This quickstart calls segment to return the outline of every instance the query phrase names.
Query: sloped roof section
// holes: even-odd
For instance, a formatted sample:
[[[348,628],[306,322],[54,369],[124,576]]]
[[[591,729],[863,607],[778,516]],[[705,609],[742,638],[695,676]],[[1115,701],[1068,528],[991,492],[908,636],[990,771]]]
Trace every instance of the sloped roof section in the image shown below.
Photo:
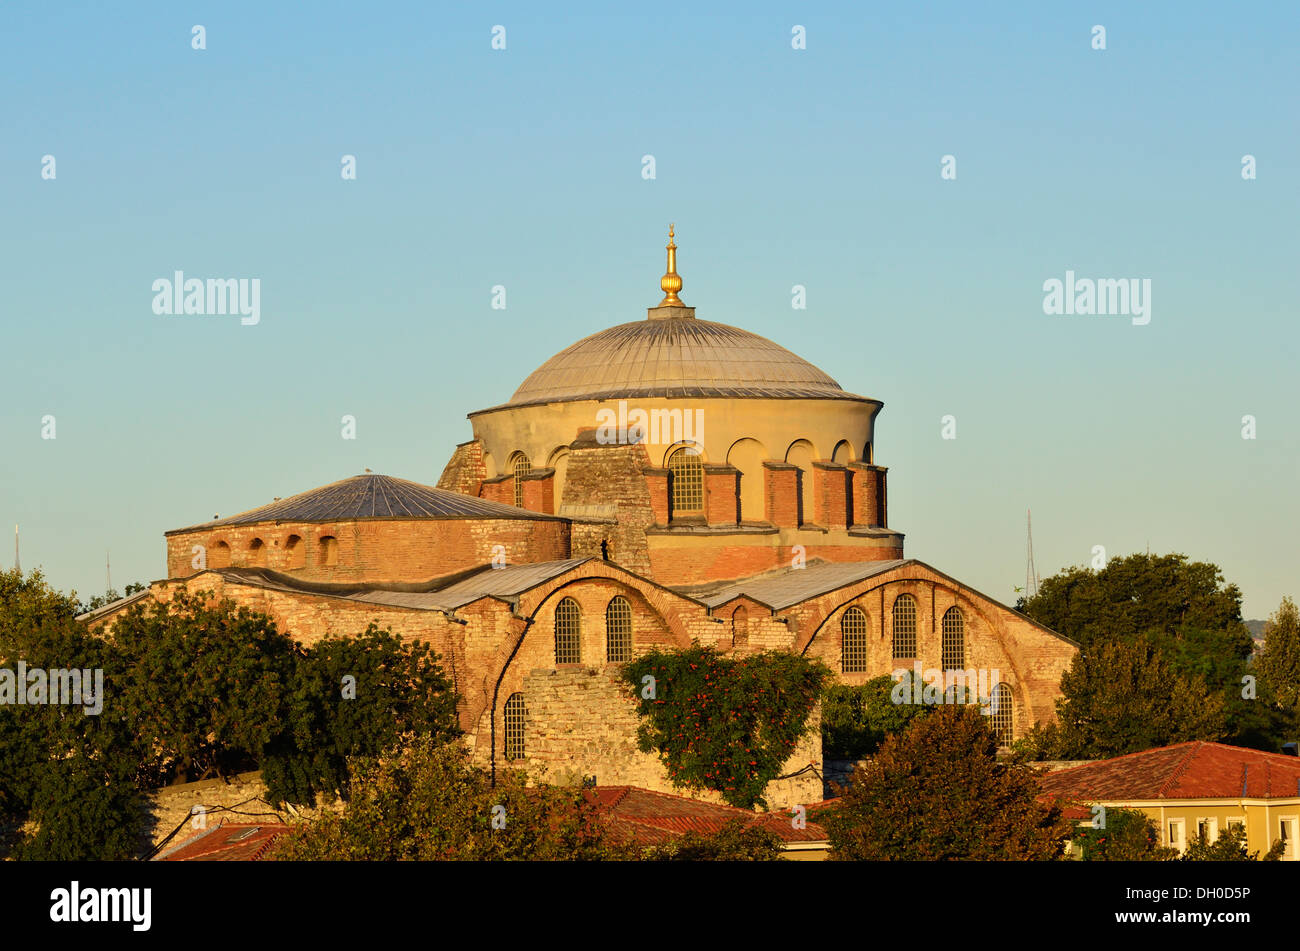
[[[371,585],[360,583],[344,583],[340,584],[306,581],[284,573],[258,568],[208,569],[231,582],[290,593],[332,597],[363,603],[410,609],[448,612],[485,597],[494,597],[516,606],[520,595],[584,563],[591,559],[570,559],[557,561],[513,565],[497,568],[486,566],[472,572],[416,584]]]
[[[111,614],[123,609],[150,596],[150,590],[146,588],[131,595],[120,598],[91,611],[76,616],[76,621],[91,622],[104,615]]]
[[[440,590],[424,595],[405,595],[399,592],[378,592],[355,596],[354,600],[398,606],[420,607],[450,611],[485,597],[495,597],[516,605],[520,595],[584,563],[588,559],[571,559],[558,561],[508,566],[499,569],[490,567]]]
[[[588,790],[586,795],[614,830],[637,844],[656,845],[689,832],[714,835],[729,822],[739,819],[748,826],[758,826],[774,833],[788,844],[797,842],[810,843],[827,841],[827,834],[821,826],[810,820],[803,829],[794,828],[787,815],[776,813],[757,813],[729,806],[631,786],[604,786]]]
[[[265,859],[277,840],[292,831],[287,825],[279,822],[261,823],[223,823],[192,837],[155,857],[154,861],[256,861]]]
[[[1300,758],[1211,742],[1195,741],[1149,750],[1048,773],[1040,777],[1039,782],[1043,795],[1076,801],[1133,801],[1237,798],[1300,798]]]
[[[469,518],[551,520],[556,517],[380,474],[363,474],[313,489],[231,516],[170,531],[167,535],[231,525],[241,525],[272,521],[323,522],[374,519],[458,519]]]
[[[908,563],[907,558],[882,561],[847,562],[813,562],[800,569],[790,568],[712,586],[682,586],[671,589],[678,593],[697,599],[712,609],[742,595],[776,610],[781,610],[839,588],[894,569]]]

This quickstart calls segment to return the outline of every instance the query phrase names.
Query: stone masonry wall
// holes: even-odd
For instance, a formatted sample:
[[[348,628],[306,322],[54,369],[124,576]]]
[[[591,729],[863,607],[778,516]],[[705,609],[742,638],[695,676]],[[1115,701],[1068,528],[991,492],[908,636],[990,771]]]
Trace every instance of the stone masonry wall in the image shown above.
[[[616,515],[613,524],[585,527],[574,534],[572,557],[601,557],[600,540],[607,540],[611,560],[633,572],[648,576],[652,570],[644,531],[656,521],[643,469],[648,462],[643,445],[599,445],[589,438],[574,441],[569,453],[560,514],[564,514],[565,506],[615,506]]]
[[[525,719],[525,757],[515,763],[556,783],[593,775],[600,786],[633,785],[652,790],[677,793],[712,802],[724,802],[720,794],[709,791],[689,793],[673,786],[657,753],[643,753],[637,748],[635,736],[641,721],[634,700],[621,681],[618,668],[535,669],[524,677]],[[810,731],[784,766],[783,774],[814,767],[793,778],[771,782],[764,794],[772,811],[822,800],[820,709],[810,718]]]
[[[476,497],[480,495],[480,487],[487,474],[486,466],[483,456],[483,443],[477,439],[458,445],[437,483],[438,488],[457,492]]]

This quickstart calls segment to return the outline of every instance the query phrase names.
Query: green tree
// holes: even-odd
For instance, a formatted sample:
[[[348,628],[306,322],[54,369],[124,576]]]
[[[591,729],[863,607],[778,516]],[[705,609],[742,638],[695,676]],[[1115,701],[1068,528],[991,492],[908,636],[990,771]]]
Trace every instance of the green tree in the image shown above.
[[[287,717],[282,730],[268,746],[262,758],[263,777],[271,800],[313,804],[317,793],[347,795],[347,757],[377,755],[394,746],[401,734],[428,735],[441,742],[459,734],[456,693],[440,665],[438,655],[424,642],[408,642],[371,624],[362,635],[322,639],[300,654],[287,697]]]
[[[943,705],[930,715],[915,720],[904,733],[887,738],[874,758],[858,767],[849,788],[836,808],[820,812],[816,819],[828,828],[833,858],[843,860],[1049,860],[1063,857],[1063,845],[1072,833],[1072,825],[1057,806],[1043,806],[1036,801],[1040,790],[1030,766],[997,759],[998,739],[975,705]]]
[[[1074,833],[1073,842],[1080,852],[1080,858],[1085,861],[1166,861],[1177,857],[1177,850],[1159,845],[1159,832],[1153,820],[1140,810],[1107,808],[1104,814],[1104,828],[1083,826]]]
[[[635,853],[613,839],[580,789],[548,786],[528,788],[523,773],[498,769],[496,787],[487,773],[470,765],[467,752],[456,744],[439,744],[431,737],[414,738],[406,748],[381,758],[360,758],[352,764],[351,795],[341,812],[328,812],[300,826],[275,849],[277,860],[538,860],[628,858]]]
[[[0,665],[16,674],[19,661],[30,671],[76,670],[91,671],[91,683],[83,685],[82,705],[0,703],[0,824],[10,828],[0,847],[24,858],[67,859],[122,859],[134,854],[148,827],[138,788],[138,743],[117,702],[126,673],[114,649],[74,620],[78,608],[75,595],[65,596],[50,588],[38,571],[26,576],[14,571],[0,573]],[[18,835],[17,828],[30,819],[39,825],[35,836]],[[84,695],[93,688],[96,670],[102,674],[102,691],[97,697]]]
[[[1219,740],[1226,730],[1223,697],[1210,692],[1201,678],[1179,675],[1160,651],[1145,640],[1108,642],[1098,640],[1076,657],[1061,680],[1062,697],[1056,701],[1060,727],[1058,755],[1068,758],[1104,758],[1190,740]]]
[[[144,590],[148,586],[141,583],[131,583],[120,593],[115,589],[110,588],[103,594],[94,596],[87,602],[80,603],[77,608],[77,614],[85,614],[124,598]]]
[[[1113,559],[1099,572],[1076,566],[1045,580],[1037,596],[1017,604],[1027,615],[1080,642],[1085,652],[1098,642],[1149,643],[1165,658],[1177,676],[1202,681],[1221,702],[1224,722],[1218,738],[1230,743],[1277,750],[1291,729],[1265,687],[1253,695],[1244,690],[1254,643],[1241,619],[1239,588],[1226,583],[1217,565],[1188,561],[1185,555],[1137,555]]]
[[[177,781],[224,775],[255,766],[264,748],[280,733],[287,716],[287,689],[294,679],[297,647],[267,616],[236,605],[230,600],[209,604],[210,594],[178,592],[171,600],[150,600],[131,606],[114,623],[110,637],[130,675],[117,702],[140,740],[142,770],[157,781],[170,777]]]
[[[1019,600],[1017,608],[1038,622],[1087,646],[1094,640],[1133,636],[1154,630],[1174,634],[1184,629],[1231,632],[1244,629],[1241,616],[1241,592],[1235,584],[1227,584],[1218,565],[1189,561],[1183,554],[1158,555],[1138,554],[1112,559],[1098,572],[1085,567],[1072,567],[1042,581],[1036,597]]]
[[[16,844],[13,857],[24,860],[50,861],[129,860],[140,854],[151,820],[147,817],[145,798],[131,782],[104,765],[103,761],[80,755],[51,762],[39,776],[30,815],[37,823],[36,831]]]
[[[657,861],[770,861],[782,859],[783,842],[778,834],[738,818],[729,821],[723,828],[712,834],[688,832],[665,843],[646,849],[639,857],[644,860]]]
[[[823,691],[821,719],[823,756],[828,759],[857,759],[875,752],[889,735],[901,732],[916,718],[932,711],[935,705],[893,702],[893,692],[896,682],[889,674],[870,679],[862,685],[832,684]]]
[[[1300,715],[1300,614],[1294,601],[1285,596],[1278,610],[1271,617],[1266,628],[1264,646],[1257,659],[1257,666],[1260,678],[1271,692],[1278,705],[1293,715]]]
[[[1244,826],[1233,826],[1224,831],[1211,843],[1206,836],[1201,835],[1191,842],[1180,858],[1181,861],[1255,861],[1261,859],[1258,851],[1250,852],[1247,847],[1246,832]],[[1265,856],[1265,860],[1278,860],[1282,852],[1280,840]]]

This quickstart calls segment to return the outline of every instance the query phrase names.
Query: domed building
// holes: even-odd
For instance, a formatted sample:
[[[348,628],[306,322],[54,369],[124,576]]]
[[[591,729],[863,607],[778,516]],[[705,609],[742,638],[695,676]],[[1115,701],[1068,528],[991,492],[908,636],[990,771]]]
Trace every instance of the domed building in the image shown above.
[[[733,326],[701,319],[683,301],[671,229],[661,299],[644,318],[585,337],[544,362],[502,404],[470,413],[472,439],[456,447],[436,487],[368,472],[230,517],[167,532],[168,579],[84,618],[103,627],[136,599],[169,597],[177,589],[209,592],[266,613],[303,643],[361,632],[372,622],[433,644],[456,685],[467,742],[481,761],[663,790],[673,788],[657,758],[636,749],[636,713],[618,678],[620,665],[649,648],[704,644],[736,655],[777,648],[822,659],[850,685],[903,669],[971,686],[1006,743],[1054,715],[1060,679],[1079,646],[928,565],[903,555],[903,535],[888,526],[886,470],[874,462],[874,423],[883,403],[845,391],[833,378],[775,342]],[[820,738],[813,734],[766,793],[776,807],[822,799]]]
[[[667,272],[660,282],[666,296],[641,319],[593,334],[558,353],[527,377],[507,403],[470,414],[475,439],[458,447],[438,485],[573,520],[575,555],[600,554],[666,584],[690,584],[737,577],[790,565],[796,557],[846,561],[876,561],[902,558],[903,535],[886,528],[886,470],[872,463],[874,421],[883,404],[848,392],[821,370],[772,341],[736,327],[699,319],[678,295],[683,283],[676,271],[676,246],[670,229]]]

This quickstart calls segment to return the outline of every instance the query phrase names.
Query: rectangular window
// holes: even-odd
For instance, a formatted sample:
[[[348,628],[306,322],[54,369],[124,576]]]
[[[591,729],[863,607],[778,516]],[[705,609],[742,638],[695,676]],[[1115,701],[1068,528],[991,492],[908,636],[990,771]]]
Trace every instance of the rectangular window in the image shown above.
[[[1278,828],[1278,837],[1283,843],[1283,859],[1294,860],[1300,858],[1300,852],[1298,852],[1297,831],[1297,824],[1300,820],[1294,816],[1280,818]]]
[[[1185,847],[1185,821],[1181,819],[1169,821],[1167,829],[1167,845],[1176,849],[1180,852],[1184,851]]]

